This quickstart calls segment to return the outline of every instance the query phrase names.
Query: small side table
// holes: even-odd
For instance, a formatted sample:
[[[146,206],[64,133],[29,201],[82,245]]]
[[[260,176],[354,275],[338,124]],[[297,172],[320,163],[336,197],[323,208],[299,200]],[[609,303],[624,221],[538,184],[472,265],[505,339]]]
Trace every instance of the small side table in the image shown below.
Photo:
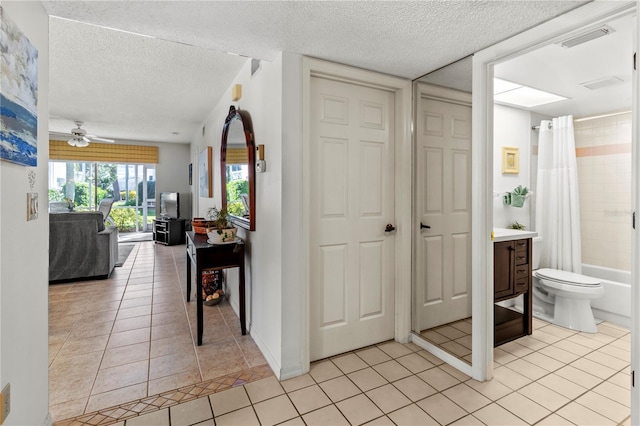
[[[240,240],[230,244],[211,245],[207,241],[208,237],[204,234],[197,234],[192,231],[186,231],[187,264],[187,289],[186,300],[190,303],[191,289],[191,264],[195,264],[196,281],[197,323],[197,346],[202,345],[203,325],[202,275],[203,269],[222,269],[239,267],[239,303],[241,330],[244,336],[246,332],[245,309],[245,275],[244,252],[244,242]]]

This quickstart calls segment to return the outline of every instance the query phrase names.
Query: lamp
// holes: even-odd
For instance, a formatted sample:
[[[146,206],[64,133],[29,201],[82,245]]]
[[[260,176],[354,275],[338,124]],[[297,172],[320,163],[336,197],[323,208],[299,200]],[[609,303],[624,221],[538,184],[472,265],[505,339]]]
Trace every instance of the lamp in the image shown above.
[[[69,138],[68,144],[74,147],[87,147],[89,144],[90,140],[85,136],[75,136],[70,139]]]

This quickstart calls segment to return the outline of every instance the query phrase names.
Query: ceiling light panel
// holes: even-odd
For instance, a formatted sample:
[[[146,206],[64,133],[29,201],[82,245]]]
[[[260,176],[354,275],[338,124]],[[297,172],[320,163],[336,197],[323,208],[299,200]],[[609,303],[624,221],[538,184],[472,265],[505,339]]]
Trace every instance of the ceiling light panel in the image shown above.
[[[584,43],[610,34],[616,32],[613,28],[607,25],[602,25],[604,26],[589,31],[557,43],[561,46],[565,48],[571,48]]]
[[[494,78],[494,94],[498,94],[501,93],[522,87],[522,85],[505,80],[498,78]]]
[[[524,86],[523,85],[522,87],[495,95],[494,96],[494,101],[529,108],[556,102],[568,99],[568,98],[550,93]]]
[[[579,83],[584,87],[591,90],[595,90],[607,87],[618,85],[623,83],[625,81],[615,76],[607,76],[609,77],[602,78],[595,80],[587,82]]]

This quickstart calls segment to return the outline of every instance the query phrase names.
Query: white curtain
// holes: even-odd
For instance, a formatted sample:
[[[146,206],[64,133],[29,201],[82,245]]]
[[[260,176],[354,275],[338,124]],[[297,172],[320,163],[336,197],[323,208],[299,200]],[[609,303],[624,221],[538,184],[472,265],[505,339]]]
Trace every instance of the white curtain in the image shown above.
[[[544,267],[581,273],[581,249],[578,181],[573,122],[573,116],[563,116],[549,121],[545,120],[540,123],[536,200],[536,230],[542,238],[542,253],[540,259],[540,267]]]

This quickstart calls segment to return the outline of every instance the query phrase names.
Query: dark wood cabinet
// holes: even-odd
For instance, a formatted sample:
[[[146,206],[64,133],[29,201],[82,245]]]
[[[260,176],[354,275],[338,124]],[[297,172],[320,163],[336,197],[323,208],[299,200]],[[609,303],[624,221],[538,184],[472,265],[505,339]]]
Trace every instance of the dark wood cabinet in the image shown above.
[[[522,312],[494,304],[494,347],[532,333],[532,303],[531,272],[532,240],[528,239],[494,242],[494,302],[499,302],[523,295],[523,308]]]
[[[153,238],[156,243],[167,245],[185,244],[185,219],[156,219],[153,223]]]

